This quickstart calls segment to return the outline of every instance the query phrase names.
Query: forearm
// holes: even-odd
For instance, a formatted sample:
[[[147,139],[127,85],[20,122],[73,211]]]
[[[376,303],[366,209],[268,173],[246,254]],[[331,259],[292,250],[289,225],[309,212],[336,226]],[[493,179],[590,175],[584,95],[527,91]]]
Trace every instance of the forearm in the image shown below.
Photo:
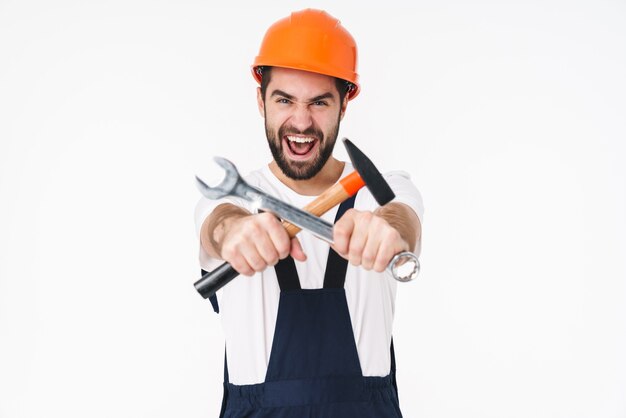
[[[394,228],[398,231],[403,240],[407,242],[409,249],[419,256],[421,249],[421,224],[417,215],[410,207],[402,203],[393,202],[377,208],[374,213],[384,219]]]
[[[200,233],[200,239],[202,247],[211,258],[224,259],[221,255],[222,249],[223,239],[226,233],[233,222],[243,217],[251,215],[247,210],[232,204],[227,203],[217,206],[209,216],[203,222]]]

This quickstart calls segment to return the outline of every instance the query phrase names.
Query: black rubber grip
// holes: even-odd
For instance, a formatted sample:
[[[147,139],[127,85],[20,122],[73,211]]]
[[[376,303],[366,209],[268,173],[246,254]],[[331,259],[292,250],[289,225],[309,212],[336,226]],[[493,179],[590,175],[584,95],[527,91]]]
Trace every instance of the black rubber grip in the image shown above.
[[[221,288],[238,276],[239,274],[229,263],[225,262],[217,268],[203,275],[201,279],[194,283],[194,286],[201,296],[206,299],[212,296]]]

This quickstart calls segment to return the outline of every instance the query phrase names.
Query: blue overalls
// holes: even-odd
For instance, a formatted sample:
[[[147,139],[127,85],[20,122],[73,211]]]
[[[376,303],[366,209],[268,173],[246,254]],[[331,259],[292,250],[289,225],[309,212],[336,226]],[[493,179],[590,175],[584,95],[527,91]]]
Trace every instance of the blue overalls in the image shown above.
[[[279,262],[275,267],[281,291],[276,325],[265,383],[249,385],[234,385],[228,382],[227,368],[225,363],[225,391],[220,418],[311,418],[315,417],[334,418],[401,418],[395,381],[395,362],[393,350],[391,345],[392,362],[391,373],[384,377],[364,377],[360,365],[344,288],[347,261],[330,248],[323,289],[301,289],[294,261],[289,257]],[[338,211],[336,220],[354,204],[354,197],[342,203]]]

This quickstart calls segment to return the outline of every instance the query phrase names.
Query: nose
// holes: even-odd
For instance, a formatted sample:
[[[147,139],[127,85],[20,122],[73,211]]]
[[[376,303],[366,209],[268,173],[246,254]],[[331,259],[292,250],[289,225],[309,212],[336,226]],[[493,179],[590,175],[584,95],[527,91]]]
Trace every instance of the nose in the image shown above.
[[[302,132],[312,126],[313,122],[312,115],[308,106],[304,104],[299,104],[301,105],[295,106],[294,112],[291,117],[291,125],[295,128]]]

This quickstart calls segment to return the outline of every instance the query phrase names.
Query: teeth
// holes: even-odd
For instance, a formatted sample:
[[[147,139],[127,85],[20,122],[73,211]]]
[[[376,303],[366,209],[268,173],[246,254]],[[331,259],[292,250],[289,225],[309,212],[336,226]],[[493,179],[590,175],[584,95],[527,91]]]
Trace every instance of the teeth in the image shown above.
[[[291,136],[287,136],[288,140],[293,142],[302,143],[309,143],[314,141],[314,138],[308,137],[301,137]]]

